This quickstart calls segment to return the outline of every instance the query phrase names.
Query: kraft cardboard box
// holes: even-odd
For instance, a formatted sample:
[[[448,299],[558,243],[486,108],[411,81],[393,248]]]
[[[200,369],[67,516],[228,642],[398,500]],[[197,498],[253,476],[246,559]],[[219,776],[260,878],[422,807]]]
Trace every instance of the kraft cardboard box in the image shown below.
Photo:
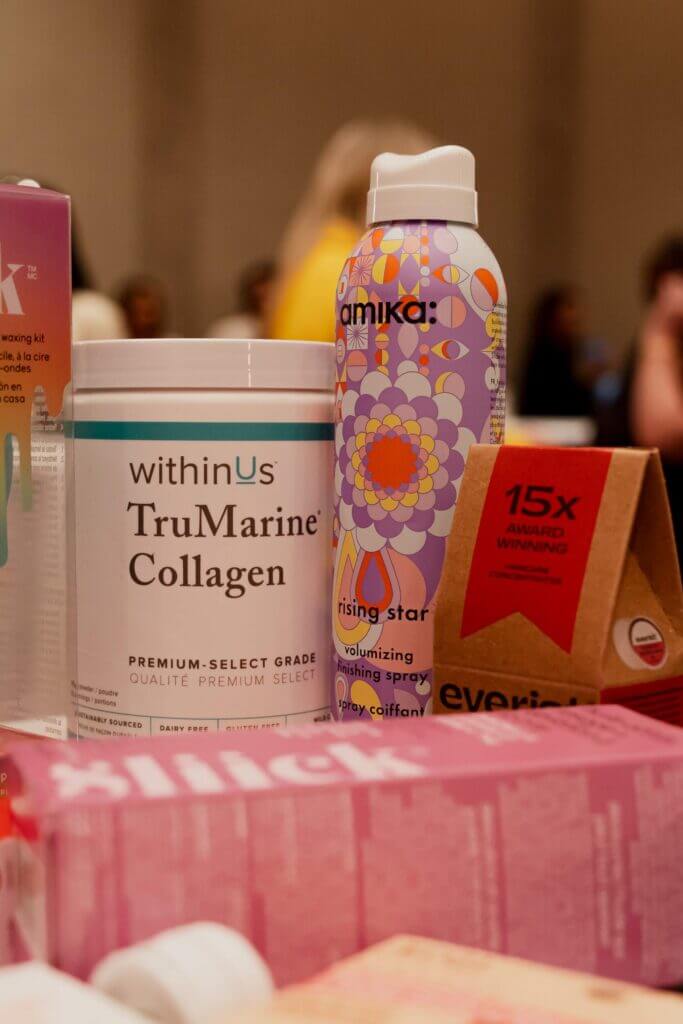
[[[67,613],[66,480],[64,435],[60,416],[71,373],[71,242],[69,197],[29,185],[0,185],[0,468],[0,665],[0,724],[64,738],[68,692]]]
[[[283,990],[268,1004],[235,1016],[226,1014],[210,1024],[354,1024],[365,1021],[386,1024],[679,1024],[683,1019],[683,999],[677,995],[664,994],[516,959],[438,941],[410,936],[398,936],[344,961],[306,983]]]
[[[257,947],[280,985],[302,980],[342,958],[393,935],[410,932],[634,982],[670,986],[683,980],[683,889],[681,885],[683,730],[615,706],[589,706],[487,715],[442,715],[402,721],[314,724],[244,733],[23,744],[11,753],[7,767],[15,828],[6,850],[14,865],[0,894],[0,957],[13,960],[34,956],[84,979],[104,955],[180,924],[209,919],[236,928]]]
[[[664,480],[658,453],[646,450],[566,449],[513,447],[472,447],[458,500],[435,612],[435,711],[460,712],[616,702],[661,719],[683,726],[683,595]]]

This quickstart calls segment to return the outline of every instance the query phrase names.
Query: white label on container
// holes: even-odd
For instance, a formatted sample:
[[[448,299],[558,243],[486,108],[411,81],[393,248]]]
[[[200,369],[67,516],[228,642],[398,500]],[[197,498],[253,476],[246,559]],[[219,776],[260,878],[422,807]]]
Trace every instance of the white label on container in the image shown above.
[[[78,643],[78,680],[73,698],[79,736],[152,735],[266,726],[329,719],[329,610],[332,454],[331,425],[323,423],[276,424],[134,423],[80,421],[74,424]]]
[[[613,641],[617,652],[622,661],[630,668],[641,671],[645,669],[655,671],[663,667],[667,659],[667,645],[661,630],[653,621],[643,616],[639,616],[629,619],[618,619],[613,626]]]

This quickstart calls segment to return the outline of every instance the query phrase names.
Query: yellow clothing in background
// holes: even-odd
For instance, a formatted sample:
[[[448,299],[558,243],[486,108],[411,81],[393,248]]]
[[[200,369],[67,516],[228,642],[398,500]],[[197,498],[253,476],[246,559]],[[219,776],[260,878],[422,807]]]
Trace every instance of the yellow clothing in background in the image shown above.
[[[284,285],[273,312],[270,334],[275,338],[335,342],[335,298],[338,279],[345,261],[359,239],[358,226],[341,218],[330,222],[324,227],[320,237]]]

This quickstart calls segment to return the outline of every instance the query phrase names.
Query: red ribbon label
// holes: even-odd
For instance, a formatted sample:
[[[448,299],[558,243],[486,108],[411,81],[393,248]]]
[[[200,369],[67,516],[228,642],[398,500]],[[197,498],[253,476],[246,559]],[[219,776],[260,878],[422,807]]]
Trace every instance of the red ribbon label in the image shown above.
[[[601,695],[601,703],[616,703],[638,712],[678,726],[683,726],[683,675],[674,678],[652,680],[647,682],[616,688],[606,688]]]
[[[503,447],[497,454],[481,516],[466,593],[460,637],[466,637],[514,613],[521,613],[559,646],[570,653],[584,575],[612,453],[595,449],[542,449]]]

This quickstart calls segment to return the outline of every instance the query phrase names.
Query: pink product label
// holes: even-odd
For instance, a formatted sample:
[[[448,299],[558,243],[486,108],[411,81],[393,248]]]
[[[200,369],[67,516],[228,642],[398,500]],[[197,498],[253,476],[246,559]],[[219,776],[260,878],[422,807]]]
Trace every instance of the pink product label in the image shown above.
[[[503,438],[504,416],[506,297],[503,279],[491,251],[472,228],[448,223],[398,222],[370,229],[342,269],[337,296],[336,476],[335,567],[332,615],[335,646],[332,707],[337,718],[374,719],[418,717],[432,710],[432,608],[458,489],[470,445],[476,441],[499,443]]]
[[[676,795],[683,783],[683,733],[613,705],[483,716],[447,716],[408,723],[300,726],[244,736],[206,736],[38,746],[14,754],[33,819],[18,822],[27,836],[38,827],[34,846],[44,871],[47,953],[52,963],[84,978],[102,955],[168,927],[200,919],[217,920],[237,928],[256,944],[282,984],[302,979],[343,957],[396,933],[429,936],[619,978],[667,985],[683,979],[683,896],[680,885]],[[21,921],[23,901],[35,901],[35,883],[18,901]]]

